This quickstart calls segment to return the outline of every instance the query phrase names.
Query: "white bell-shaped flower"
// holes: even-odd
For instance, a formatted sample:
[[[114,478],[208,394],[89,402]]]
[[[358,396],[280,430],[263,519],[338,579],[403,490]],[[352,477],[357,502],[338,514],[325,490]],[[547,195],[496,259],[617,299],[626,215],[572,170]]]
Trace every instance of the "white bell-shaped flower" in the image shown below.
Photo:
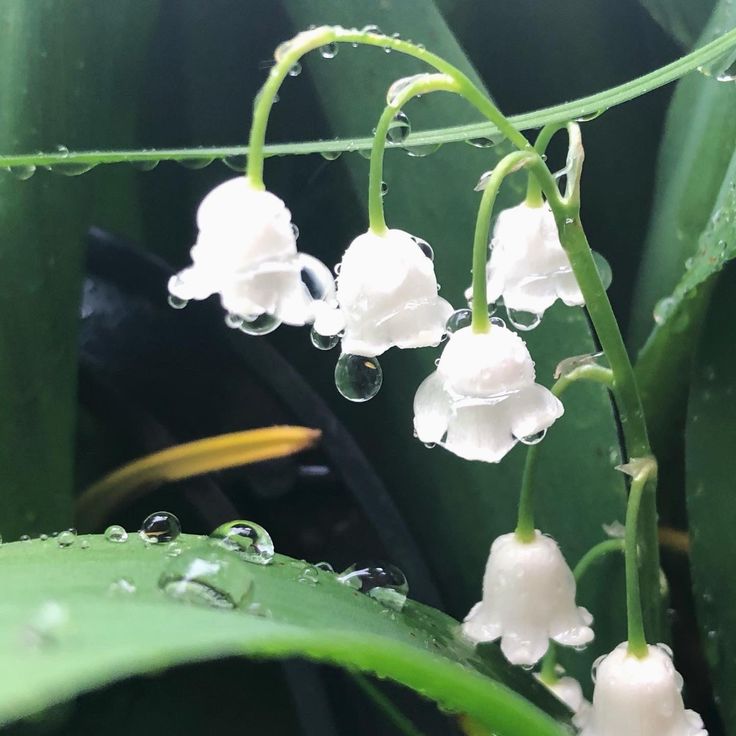
[[[531,444],[540,440],[546,430],[564,411],[562,404],[549,390],[535,382],[534,364],[524,341],[515,333],[501,325],[493,325],[487,333],[476,333],[468,326],[451,335],[435,371],[419,385],[414,401],[414,424],[416,436],[426,444],[439,444],[460,457],[494,463],[500,461],[519,440]]]
[[[487,269],[487,296],[490,304],[502,297],[507,309],[542,315],[558,298],[570,306],[584,305],[584,299],[572,270],[569,259],[562,246],[553,214],[548,203],[536,208],[524,203],[505,210],[498,215],[490,245],[491,251]]]
[[[592,641],[594,635],[590,626],[593,618],[586,609],[575,605],[576,584],[573,575],[554,540],[536,531],[532,542],[521,542],[514,532],[502,536],[493,541],[483,580],[483,599],[471,609],[463,625],[463,632],[475,642],[486,642],[501,638],[501,650],[512,664],[533,665],[547,652],[550,639],[564,646],[582,647]]]
[[[329,270],[315,258],[297,252],[296,234],[291,223],[291,215],[282,200],[270,192],[254,189],[246,177],[240,176],[220,184],[204,197],[197,211],[198,238],[191,250],[192,265],[170,279],[169,288],[171,295],[179,300],[204,299],[219,292],[224,309],[229,313],[251,319],[267,313],[282,323],[300,325],[313,321],[319,308],[326,306],[319,301],[334,299],[334,284]]]
[[[580,683],[575,679],[569,676],[564,676],[556,678],[553,682],[548,682],[542,678],[539,674],[535,674],[536,678],[575,714],[582,716],[590,706],[588,702],[585,698]]]
[[[628,646],[625,641],[598,662],[592,708],[576,719],[576,725],[582,728],[580,736],[707,736],[701,717],[693,711],[685,709],[681,695],[682,679],[675,669],[670,656],[661,646],[649,646],[647,655],[641,659],[628,653]]]
[[[342,353],[371,357],[378,356],[392,347],[413,348],[437,345],[443,337],[447,320],[453,311],[451,305],[437,295],[438,287],[433,262],[411,235],[401,230],[391,229],[380,235],[369,231],[354,239],[344,254],[337,271],[337,310],[322,309],[315,320],[314,331],[325,336],[342,333]]]

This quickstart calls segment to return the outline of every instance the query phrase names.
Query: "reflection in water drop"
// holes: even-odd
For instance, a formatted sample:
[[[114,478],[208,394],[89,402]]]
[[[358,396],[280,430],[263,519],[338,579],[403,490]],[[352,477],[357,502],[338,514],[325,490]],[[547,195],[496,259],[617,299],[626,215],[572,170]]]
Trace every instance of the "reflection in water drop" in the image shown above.
[[[408,117],[403,111],[399,111],[392,120],[387,131],[386,137],[389,142],[396,144],[403,143],[411,132],[411,125]]]
[[[340,342],[340,335],[324,336],[318,333],[312,328],[310,332],[310,339],[313,346],[318,349],[326,351],[332,349]]]
[[[141,538],[148,544],[163,543],[171,542],[179,536],[181,532],[181,525],[178,518],[172,512],[162,511],[158,511],[151,514],[144,519],[139,533]]]
[[[541,323],[542,315],[536,313],[513,309],[506,307],[507,318],[514,328],[521,331],[530,331],[534,329]]]
[[[104,533],[104,537],[108,542],[119,543],[125,543],[128,539],[128,533],[122,526],[116,525],[112,525],[107,527]]]
[[[223,524],[213,531],[209,538],[210,542],[217,546],[234,552],[245,561],[257,564],[266,565],[272,562],[274,555],[274,546],[271,537],[265,528],[254,522],[246,520],[237,520]]]
[[[335,370],[335,383],[340,394],[345,398],[354,402],[364,402],[374,397],[381,388],[383,377],[382,371],[379,361],[374,357],[368,357],[349,354],[342,354],[338,360]]]
[[[336,42],[332,42],[320,47],[319,52],[322,57],[326,59],[333,59],[338,54],[339,46]]]
[[[267,313],[264,313],[253,318],[248,318],[244,317],[239,329],[246,334],[251,335],[265,335],[270,333],[277,329],[281,323],[275,316]]]
[[[409,588],[405,575],[400,569],[391,563],[377,561],[375,562],[361,562],[353,564],[338,576],[337,580],[346,585],[373,598],[388,608],[398,611],[402,609],[406,601]]]

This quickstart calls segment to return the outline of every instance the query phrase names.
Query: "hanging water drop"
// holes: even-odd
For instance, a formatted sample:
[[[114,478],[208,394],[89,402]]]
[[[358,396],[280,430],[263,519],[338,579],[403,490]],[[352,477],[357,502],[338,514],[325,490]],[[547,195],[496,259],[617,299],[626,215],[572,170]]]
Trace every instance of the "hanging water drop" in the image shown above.
[[[147,172],[151,171],[157,167],[160,161],[156,159],[144,159],[146,160],[130,161],[129,160],[129,164],[134,168],[140,171]]]
[[[388,192],[389,186],[388,188],[388,184],[384,181],[382,181],[381,184],[381,196],[385,196]]]
[[[253,588],[253,579],[240,558],[234,553],[224,549],[202,544],[170,560],[159,578],[158,585],[168,596],[185,603],[225,609],[231,609],[242,606],[247,603]]]
[[[490,148],[497,144],[497,141],[490,137],[476,137],[476,138],[467,139],[467,143],[473,147],[485,149]]]
[[[451,334],[470,326],[472,322],[472,309],[463,308],[457,310],[451,314],[446,323],[446,331]]]
[[[8,171],[12,174],[17,178],[21,180],[27,180],[32,177],[36,170],[36,166],[32,164],[25,165],[21,165],[8,167]]]
[[[320,260],[306,253],[299,253],[297,257],[301,268],[300,273],[301,280],[311,299],[316,300],[328,300],[335,296],[335,285],[333,277],[328,267],[323,264]]]
[[[244,334],[260,336],[268,334],[274,331],[280,326],[281,322],[273,315],[266,313],[260,315],[244,317],[242,323],[239,328]]]
[[[299,238],[300,232],[298,227],[293,221],[290,225],[294,238],[297,239]]]
[[[246,157],[243,155],[234,155],[225,157],[221,160],[228,168],[240,174],[245,173],[246,167]]]
[[[514,328],[520,331],[530,331],[534,329],[541,323],[542,315],[537,313],[520,310],[516,310],[506,307],[507,318]]]
[[[339,45],[335,42],[331,42],[319,48],[319,52],[321,56],[325,59],[333,59],[338,53],[339,49]]]
[[[58,546],[62,548],[66,548],[72,546],[76,540],[76,532],[70,529],[61,532],[57,538],[57,542]]]
[[[594,261],[603,286],[606,290],[610,287],[613,277],[611,266],[603,255],[593,250],[592,255]]]
[[[224,320],[227,327],[231,329],[239,329],[242,325],[244,320],[242,316],[237,314],[231,313],[226,313]]]
[[[409,156],[416,158],[425,157],[434,153],[440,148],[441,143],[429,143],[427,144],[405,144],[404,149]]]
[[[433,261],[434,259],[434,253],[433,249],[429,243],[424,239],[413,236],[412,235],[412,239],[416,242],[423,254],[428,258]]]
[[[577,122],[581,122],[581,123],[593,121],[605,113],[607,109],[599,109],[582,115],[574,120]]]
[[[237,520],[223,524],[213,531],[209,538],[211,543],[236,553],[239,557],[248,562],[262,565],[266,565],[272,562],[275,552],[271,537],[265,528],[253,522],[246,520]]]
[[[506,324],[504,320],[501,318],[496,316],[492,316],[490,320],[491,325],[503,328],[506,328]]]
[[[46,168],[53,173],[68,176],[77,176],[88,172],[94,168],[98,164],[81,162],[71,162],[69,163],[60,163],[51,165]]]
[[[318,333],[312,328],[310,332],[310,339],[313,346],[318,349],[325,351],[330,350],[336,346],[340,340],[340,335],[325,336]]]
[[[338,151],[323,151],[319,153],[325,160],[329,161],[333,161],[338,159],[341,155],[343,151],[336,150]]]
[[[368,357],[350,354],[342,354],[337,362],[335,370],[335,381],[337,389],[344,398],[354,402],[364,402],[373,398],[381,388],[383,378],[382,371],[379,361],[374,357]]]
[[[292,77],[296,77],[300,75],[302,70],[302,64],[298,61],[288,70],[288,75]]]
[[[151,514],[145,518],[139,532],[141,538],[148,544],[163,543],[167,543],[176,539],[181,534],[181,525],[179,519],[172,513],[165,511],[158,511]]]
[[[546,428],[540,431],[523,437],[519,437],[518,440],[523,444],[530,446],[538,444],[543,440],[546,434]]]
[[[408,117],[403,111],[399,111],[394,117],[390,124],[386,134],[386,139],[391,143],[398,144],[403,143],[411,132],[411,125]]]
[[[185,308],[188,304],[190,300],[182,299],[172,294],[169,294],[167,299],[169,306],[175,309],[180,310]]]
[[[191,158],[183,159],[178,162],[182,167],[192,170],[200,170],[210,165],[215,159],[211,157],[203,157],[199,158]]]
[[[121,525],[109,525],[104,532],[104,537],[108,542],[117,543],[125,543],[128,539],[128,533]]]
[[[400,569],[391,563],[377,561],[375,562],[362,562],[353,564],[336,578],[339,582],[348,586],[375,599],[388,608],[398,611],[402,609],[406,601],[409,588],[405,575]]]

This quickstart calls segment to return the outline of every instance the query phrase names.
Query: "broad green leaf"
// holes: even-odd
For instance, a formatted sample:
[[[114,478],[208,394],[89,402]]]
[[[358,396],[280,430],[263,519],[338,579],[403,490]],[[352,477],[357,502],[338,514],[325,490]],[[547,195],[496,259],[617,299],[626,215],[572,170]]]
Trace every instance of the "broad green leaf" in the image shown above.
[[[304,368],[365,447],[423,549],[455,616],[463,615],[479,597],[483,570],[492,539],[513,529],[525,447],[519,446],[500,465],[466,462],[438,448],[428,450],[412,437],[412,398],[418,385],[433,369],[440,350],[394,350],[380,357],[385,380],[380,394],[366,405],[350,405],[337,395],[332,379],[332,364],[312,352],[302,355],[290,344],[289,356]],[[602,524],[624,519],[625,488],[622,476],[613,469],[621,457],[609,398],[601,387],[575,386],[565,399],[567,414],[550,432],[541,455],[538,495],[540,528],[557,538],[572,564],[589,548],[605,537]],[[479,196],[472,191],[481,173],[495,165],[500,150],[466,146],[444,147],[419,159],[400,150],[388,152],[384,177],[389,189],[385,199],[389,226],[401,228],[427,239],[435,250],[435,265],[444,296],[458,306],[464,305],[463,290],[469,285],[472,233]],[[375,124],[384,105],[385,91],[393,79],[413,72],[412,63],[372,50],[348,49],[332,61],[316,58],[305,65],[335,136]],[[357,2],[295,2],[284,4],[297,28],[324,22],[376,23],[387,32],[406,34],[474,73],[431,2],[423,1],[421,13],[400,2],[387,2],[380,13]],[[538,379],[549,386],[557,362],[568,356],[596,350],[582,310],[557,306],[546,314],[541,327],[525,335],[537,365]],[[290,201],[295,217],[310,217],[315,208],[358,211],[342,242],[335,243],[334,225],[328,222],[319,241],[331,243],[319,253],[329,262],[336,262],[347,242],[365,227],[364,211],[368,163],[355,155],[327,165],[345,168],[338,200],[331,189],[324,200],[305,195],[304,212],[297,201]],[[625,638],[621,606],[611,606],[612,589],[621,592],[621,560],[607,560],[607,581],[587,580],[581,590],[581,601],[596,613],[598,639],[586,654],[566,658],[573,671],[587,683],[592,660]],[[413,125],[439,124],[475,113],[460,101],[440,94],[417,100],[405,110]],[[515,179],[502,193],[502,206],[508,206],[523,197],[523,180]],[[360,79],[360,98],[351,92]]]
[[[686,440],[687,497],[691,547],[691,563],[697,614],[702,643],[710,669],[717,702],[728,734],[736,733],[736,584],[731,562],[736,554],[736,541],[733,531],[736,526],[736,505],[734,501],[734,478],[736,467],[733,449],[736,443],[736,374],[734,370],[733,349],[729,328],[736,316],[736,271],[729,265],[715,289],[697,353],[688,409]]]
[[[658,23],[683,47],[687,49],[691,48],[699,36],[715,5],[715,0],[640,0],[641,3]]]
[[[118,209],[124,209],[122,190],[107,188],[111,179],[93,174],[79,179],[56,175],[80,172],[76,164],[64,160],[66,148],[105,145],[112,138],[130,145],[138,62],[157,3],[148,3],[145,12],[134,2],[120,2],[104,7],[81,0],[8,0],[3,3],[0,54],[0,147],[7,151],[55,149],[61,165],[55,174],[35,174],[31,165],[0,173],[0,402],[0,466],[4,471],[0,497],[3,509],[2,532],[7,536],[68,525],[72,518],[72,458],[76,381],[76,336],[81,254],[90,211],[106,193]],[[121,35],[122,28],[130,29],[130,42]]]
[[[0,723],[7,723],[84,692],[135,674],[158,671],[179,664],[240,655],[262,659],[298,656],[376,674],[402,683],[454,711],[466,713],[501,736],[564,736],[565,708],[526,672],[508,665],[494,646],[478,653],[457,634],[457,623],[443,614],[411,601],[399,613],[337,581],[334,575],[280,555],[268,567],[245,562],[232,552],[213,547],[197,536],[185,535],[176,540],[179,556],[172,556],[170,544],[147,545],[135,534],[126,543],[111,543],[101,536],[78,537],[70,547],[61,548],[55,539],[2,545],[0,583],[4,593],[0,611],[0,627],[5,633],[0,644]],[[195,558],[202,548],[215,555],[210,564],[224,560],[227,572],[199,579],[218,602],[237,600],[240,605],[232,611],[186,604],[165,595],[157,585],[164,568]],[[517,693],[511,687],[537,702],[549,715]]]
[[[733,83],[723,83],[701,75],[694,75],[680,82],[669,112],[665,137],[660,154],[654,207],[632,312],[631,345],[642,350],[637,368],[655,450],[662,459],[671,449],[682,424],[689,366],[695,341],[708,295],[708,287],[694,291],[708,276],[722,265],[725,252],[715,257],[719,238],[708,244],[713,232],[704,232],[710,218],[715,217],[722,205],[716,200],[727,195],[725,188],[736,140],[736,102]],[[736,10],[732,4],[723,0],[702,37],[707,39],[724,27],[732,27],[736,21]]]

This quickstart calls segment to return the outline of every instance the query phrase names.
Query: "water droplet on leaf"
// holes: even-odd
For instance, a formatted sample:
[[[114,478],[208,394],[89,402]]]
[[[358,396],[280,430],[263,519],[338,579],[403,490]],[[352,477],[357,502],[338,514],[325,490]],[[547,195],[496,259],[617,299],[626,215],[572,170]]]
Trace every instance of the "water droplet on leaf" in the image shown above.
[[[125,543],[128,539],[128,533],[121,525],[109,525],[104,532],[104,537],[108,542],[117,543]]]
[[[378,561],[355,563],[338,576],[338,581],[372,597],[388,608],[399,611],[403,608],[406,601],[409,588],[406,578],[402,571],[391,563]]]
[[[181,525],[178,518],[172,513],[165,511],[157,511],[146,517],[139,532],[140,536],[145,542],[150,544],[159,543],[167,543],[176,539],[181,534]]]
[[[239,557],[248,562],[263,565],[271,564],[274,556],[274,547],[272,539],[266,529],[256,523],[246,520],[237,520],[223,524],[213,531],[209,539],[214,544],[236,553]]]
[[[72,546],[76,540],[76,533],[71,530],[67,530],[60,532],[57,538],[57,542],[58,546],[62,548],[66,548]]]

